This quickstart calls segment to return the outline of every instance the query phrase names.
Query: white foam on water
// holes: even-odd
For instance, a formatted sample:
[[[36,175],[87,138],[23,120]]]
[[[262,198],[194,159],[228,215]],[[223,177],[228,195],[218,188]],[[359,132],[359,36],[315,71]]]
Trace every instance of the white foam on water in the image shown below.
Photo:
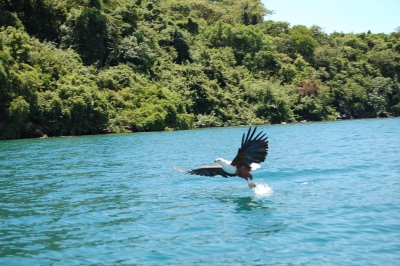
[[[274,191],[273,191],[272,187],[271,187],[267,184],[261,180],[262,181],[256,182],[255,181],[256,186],[253,188],[252,189],[255,193],[257,197],[267,197],[272,195]]]

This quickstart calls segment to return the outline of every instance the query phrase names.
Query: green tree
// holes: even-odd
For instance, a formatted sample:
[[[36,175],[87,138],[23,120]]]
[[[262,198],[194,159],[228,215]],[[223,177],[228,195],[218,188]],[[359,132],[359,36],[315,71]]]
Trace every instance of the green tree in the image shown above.
[[[29,34],[36,37],[42,41],[46,40],[54,42],[59,42],[60,27],[65,22],[67,14],[66,4],[64,1],[48,0],[15,0],[11,1],[7,0],[0,0],[0,18],[1,26],[5,25],[10,26],[18,26],[21,22]]]
[[[310,60],[312,57],[316,48],[318,47],[318,43],[314,38],[313,33],[311,30],[304,26],[298,25],[300,26],[295,26],[290,29],[289,32],[296,52],[300,53],[302,56],[308,60]]]
[[[80,14],[79,14],[73,27],[73,47],[80,55],[82,59],[85,64],[90,65],[96,63],[100,67],[102,67],[106,55],[107,27],[107,20],[105,16],[99,9],[95,8],[84,8]]]
[[[372,80],[371,85],[366,88],[367,89],[368,103],[369,109],[373,114],[371,115],[375,116],[375,114],[381,111],[385,111],[388,104],[388,95],[392,94],[392,90],[394,85],[392,80],[389,78],[377,77]]]
[[[3,121],[0,120],[0,139],[19,138],[22,130],[29,115],[30,106],[29,105],[22,96],[18,96],[18,97],[12,100],[8,108],[6,109],[2,119]]]

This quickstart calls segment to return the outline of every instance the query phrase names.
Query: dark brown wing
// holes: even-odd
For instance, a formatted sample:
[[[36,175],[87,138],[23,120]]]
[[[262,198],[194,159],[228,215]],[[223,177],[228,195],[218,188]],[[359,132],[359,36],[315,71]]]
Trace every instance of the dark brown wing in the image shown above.
[[[224,171],[221,166],[203,166],[201,167],[196,169],[192,169],[188,171],[184,171],[175,166],[174,167],[175,169],[179,171],[191,174],[203,176],[215,176],[220,175],[227,178],[227,177],[232,176],[237,176],[235,175],[229,174]]]
[[[239,148],[238,153],[234,159],[231,164],[235,166],[240,166],[244,164],[249,166],[253,163],[259,163],[264,162],[268,153],[268,144],[267,137],[264,136],[267,134],[262,134],[262,131],[254,137],[257,128],[256,126],[252,132],[250,127],[247,134],[243,134],[241,147]]]

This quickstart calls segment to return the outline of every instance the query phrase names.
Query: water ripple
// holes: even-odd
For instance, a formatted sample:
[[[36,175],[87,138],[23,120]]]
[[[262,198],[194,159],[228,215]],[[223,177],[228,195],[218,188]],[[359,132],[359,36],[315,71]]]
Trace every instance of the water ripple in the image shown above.
[[[267,126],[260,127],[268,133],[271,146],[267,161],[253,174],[257,187],[251,191],[243,178],[208,178],[185,175],[174,170],[171,166],[178,165],[184,169],[210,164],[218,157],[232,159],[246,127],[239,127],[170,132],[7,141],[0,141],[0,265],[114,265],[118,264],[163,265],[180,265],[205,264],[209,265],[338,264],[396,265],[400,260],[400,179],[400,162],[399,119],[374,119],[341,122]]]

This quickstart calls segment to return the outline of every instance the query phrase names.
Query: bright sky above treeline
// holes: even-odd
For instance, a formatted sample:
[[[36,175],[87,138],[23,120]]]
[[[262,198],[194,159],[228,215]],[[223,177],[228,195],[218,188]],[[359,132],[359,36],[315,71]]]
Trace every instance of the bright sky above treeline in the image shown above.
[[[304,25],[308,27],[315,25],[320,26],[325,33],[339,32],[348,33],[359,33],[371,31],[373,33],[388,33],[395,32],[400,25],[400,0],[305,0],[262,0],[262,2],[267,9],[274,11],[274,14],[266,17],[266,20],[283,21],[289,22],[291,26],[298,25]]]

